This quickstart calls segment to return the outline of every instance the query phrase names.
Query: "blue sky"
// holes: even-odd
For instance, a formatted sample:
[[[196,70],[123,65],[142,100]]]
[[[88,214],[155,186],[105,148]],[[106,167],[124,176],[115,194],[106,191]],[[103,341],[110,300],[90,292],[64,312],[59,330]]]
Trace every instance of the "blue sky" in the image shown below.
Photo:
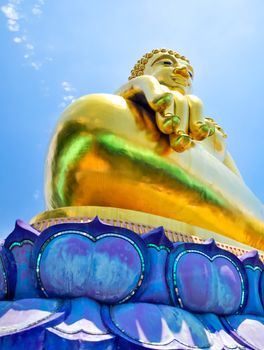
[[[248,186],[264,202],[263,176],[264,172],[264,110],[264,44],[264,0],[189,0],[184,1],[172,0],[163,1],[151,0],[97,0],[54,1],[48,0],[0,0],[0,13],[1,114],[0,183],[0,236],[6,236],[12,229],[17,218],[27,221],[45,208],[43,195],[44,165],[48,144],[54,127],[64,107],[79,96],[96,92],[112,93],[125,82],[133,65],[142,54],[154,48],[165,47],[178,51],[190,58],[195,70],[194,93],[204,101],[206,115],[214,117],[228,134],[228,146]]]

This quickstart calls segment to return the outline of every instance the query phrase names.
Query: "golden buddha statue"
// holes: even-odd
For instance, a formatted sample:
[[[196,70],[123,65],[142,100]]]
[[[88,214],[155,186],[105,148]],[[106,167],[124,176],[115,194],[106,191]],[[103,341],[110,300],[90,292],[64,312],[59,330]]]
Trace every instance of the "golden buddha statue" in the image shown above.
[[[157,218],[167,218],[172,223],[178,223],[179,230],[198,235],[206,231],[210,237],[215,235],[224,242],[230,239],[261,249],[264,247],[264,210],[262,205],[244,183],[235,164],[227,150],[225,142],[226,135],[222,128],[212,119],[204,117],[202,100],[191,94],[193,70],[188,59],[171,50],[163,49],[156,49],[142,57],[134,67],[127,83],[118,89],[116,94],[94,94],[82,97],[68,107],[64,112],[57,126],[51,142],[47,162],[46,189],[46,200],[49,211],[39,215],[34,221],[47,218],[73,215],[80,216],[94,208],[99,217],[103,208],[117,208],[119,215],[134,215],[134,221],[143,213],[157,226]]]

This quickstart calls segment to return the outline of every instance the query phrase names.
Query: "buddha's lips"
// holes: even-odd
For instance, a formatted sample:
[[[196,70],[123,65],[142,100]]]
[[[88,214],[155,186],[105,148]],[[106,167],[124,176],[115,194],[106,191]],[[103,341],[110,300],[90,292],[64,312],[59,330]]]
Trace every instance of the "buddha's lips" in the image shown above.
[[[175,75],[177,76],[171,76],[172,80],[175,82],[184,86],[189,86],[189,85],[185,78],[181,77],[183,76]]]

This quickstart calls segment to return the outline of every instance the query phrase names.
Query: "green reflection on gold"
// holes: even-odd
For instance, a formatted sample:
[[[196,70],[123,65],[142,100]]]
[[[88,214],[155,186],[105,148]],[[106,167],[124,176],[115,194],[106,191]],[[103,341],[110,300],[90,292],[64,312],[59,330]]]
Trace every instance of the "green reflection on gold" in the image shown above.
[[[69,166],[75,166],[79,159],[90,149],[92,140],[92,136],[87,134],[82,136],[81,135],[71,141],[64,149],[62,155],[58,158],[59,160],[57,167],[58,171],[58,176],[56,185],[57,189],[58,196],[63,203],[67,202],[66,201],[65,194],[66,194],[65,189],[65,184],[66,180],[65,175],[66,173],[67,175]]]
[[[206,187],[198,180],[193,178],[175,164],[171,164],[159,156],[148,150],[142,150],[128,143],[127,141],[112,134],[101,134],[97,136],[97,141],[103,150],[116,157],[120,157],[125,159],[129,159],[131,163],[143,170],[145,174],[151,174],[152,177],[160,173],[170,181],[173,182],[177,181],[178,184],[183,186],[187,190],[195,191],[201,200],[215,205],[219,207],[227,208],[228,204],[223,198],[214,191]]]

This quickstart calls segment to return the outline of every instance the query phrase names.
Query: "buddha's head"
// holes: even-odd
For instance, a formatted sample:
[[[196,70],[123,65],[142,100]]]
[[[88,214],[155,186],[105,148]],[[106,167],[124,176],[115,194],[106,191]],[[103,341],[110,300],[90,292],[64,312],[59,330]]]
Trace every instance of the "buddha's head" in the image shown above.
[[[136,64],[132,70],[129,79],[131,79],[141,75],[151,75],[155,77],[161,84],[165,85],[172,90],[180,91],[182,94],[186,94],[190,93],[192,85],[193,73],[193,69],[188,59],[185,57],[174,51],[166,49],[155,49],[150,52],[145,54]]]

